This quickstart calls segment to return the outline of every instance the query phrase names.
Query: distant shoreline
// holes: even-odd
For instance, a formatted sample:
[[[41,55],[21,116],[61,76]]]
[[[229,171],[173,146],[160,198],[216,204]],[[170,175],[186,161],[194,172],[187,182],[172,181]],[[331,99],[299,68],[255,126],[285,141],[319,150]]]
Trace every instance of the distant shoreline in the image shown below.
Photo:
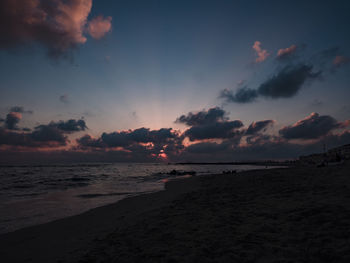
[[[288,162],[282,161],[284,162],[272,161],[244,161],[240,162],[185,162],[169,163],[167,164],[182,165],[247,165],[266,166],[291,166],[295,165],[295,162]]]

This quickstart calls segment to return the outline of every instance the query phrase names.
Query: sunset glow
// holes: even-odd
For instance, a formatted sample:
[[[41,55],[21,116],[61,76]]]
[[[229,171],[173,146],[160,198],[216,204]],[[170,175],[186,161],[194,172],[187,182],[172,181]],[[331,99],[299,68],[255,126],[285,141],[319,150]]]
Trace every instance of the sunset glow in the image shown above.
[[[350,134],[349,127],[350,111],[347,100],[349,96],[349,40],[345,23],[338,23],[329,13],[345,13],[347,9],[339,5],[296,3],[289,7],[289,14],[298,13],[298,22],[286,15],[272,10],[279,10],[281,3],[261,14],[262,2],[246,9],[248,4],[224,1],[215,4],[210,1],[192,2],[183,8],[184,2],[150,1],[149,5],[89,0],[55,1],[50,8],[39,1],[28,1],[23,5],[16,1],[5,0],[1,4],[2,37],[0,43],[0,52],[2,73],[0,119],[0,150],[4,160],[21,152],[21,158],[29,160],[39,152],[42,159],[45,152],[57,157],[57,161],[72,158],[85,159],[84,154],[100,159],[103,153],[108,161],[160,161],[207,160],[276,159],[295,158],[300,155],[322,150],[324,143],[330,147],[349,143]],[[309,5],[315,10],[313,20],[320,25],[314,28],[306,10]],[[306,36],[313,30],[313,39]],[[258,27],[251,21],[260,21]]]

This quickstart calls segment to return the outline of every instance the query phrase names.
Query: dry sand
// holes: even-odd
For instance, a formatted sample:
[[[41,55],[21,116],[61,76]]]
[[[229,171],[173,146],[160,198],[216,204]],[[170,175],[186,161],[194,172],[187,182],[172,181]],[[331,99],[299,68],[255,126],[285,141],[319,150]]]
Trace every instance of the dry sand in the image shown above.
[[[308,168],[304,167],[244,172],[236,175],[220,175],[196,177],[168,183],[165,191],[129,198],[114,204],[95,209],[83,214],[50,223],[21,230],[0,236],[0,262],[7,262],[328,262],[350,262],[350,163],[338,167]]]

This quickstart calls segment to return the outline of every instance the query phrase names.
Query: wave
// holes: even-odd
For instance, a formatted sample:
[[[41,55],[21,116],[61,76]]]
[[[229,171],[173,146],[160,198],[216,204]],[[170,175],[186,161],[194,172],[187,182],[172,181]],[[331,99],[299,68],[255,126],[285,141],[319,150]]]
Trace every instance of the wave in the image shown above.
[[[136,195],[143,194],[151,193],[151,191],[144,191],[142,192],[124,192],[106,193],[102,193],[84,194],[78,195],[75,197],[86,198],[94,198],[101,197],[116,196],[129,195],[133,195],[138,194]]]

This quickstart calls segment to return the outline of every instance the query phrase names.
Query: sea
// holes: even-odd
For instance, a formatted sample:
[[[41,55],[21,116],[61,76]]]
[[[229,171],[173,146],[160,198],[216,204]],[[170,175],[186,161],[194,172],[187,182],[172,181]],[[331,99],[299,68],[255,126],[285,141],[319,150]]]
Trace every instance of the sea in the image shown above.
[[[175,164],[151,163],[82,163],[78,164],[32,165],[11,166],[0,164],[0,234],[14,231],[22,228],[44,223],[62,218],[79,214],[91,209],[118,201],[128,197],[163,190],[167,180],[179,179],[191,176],[201,176],[211,174],[220,174],[226,171],[240,171],[273,167],[250,165],[218,165],[212,164],[208,165],[190,164],[183,165]]]

